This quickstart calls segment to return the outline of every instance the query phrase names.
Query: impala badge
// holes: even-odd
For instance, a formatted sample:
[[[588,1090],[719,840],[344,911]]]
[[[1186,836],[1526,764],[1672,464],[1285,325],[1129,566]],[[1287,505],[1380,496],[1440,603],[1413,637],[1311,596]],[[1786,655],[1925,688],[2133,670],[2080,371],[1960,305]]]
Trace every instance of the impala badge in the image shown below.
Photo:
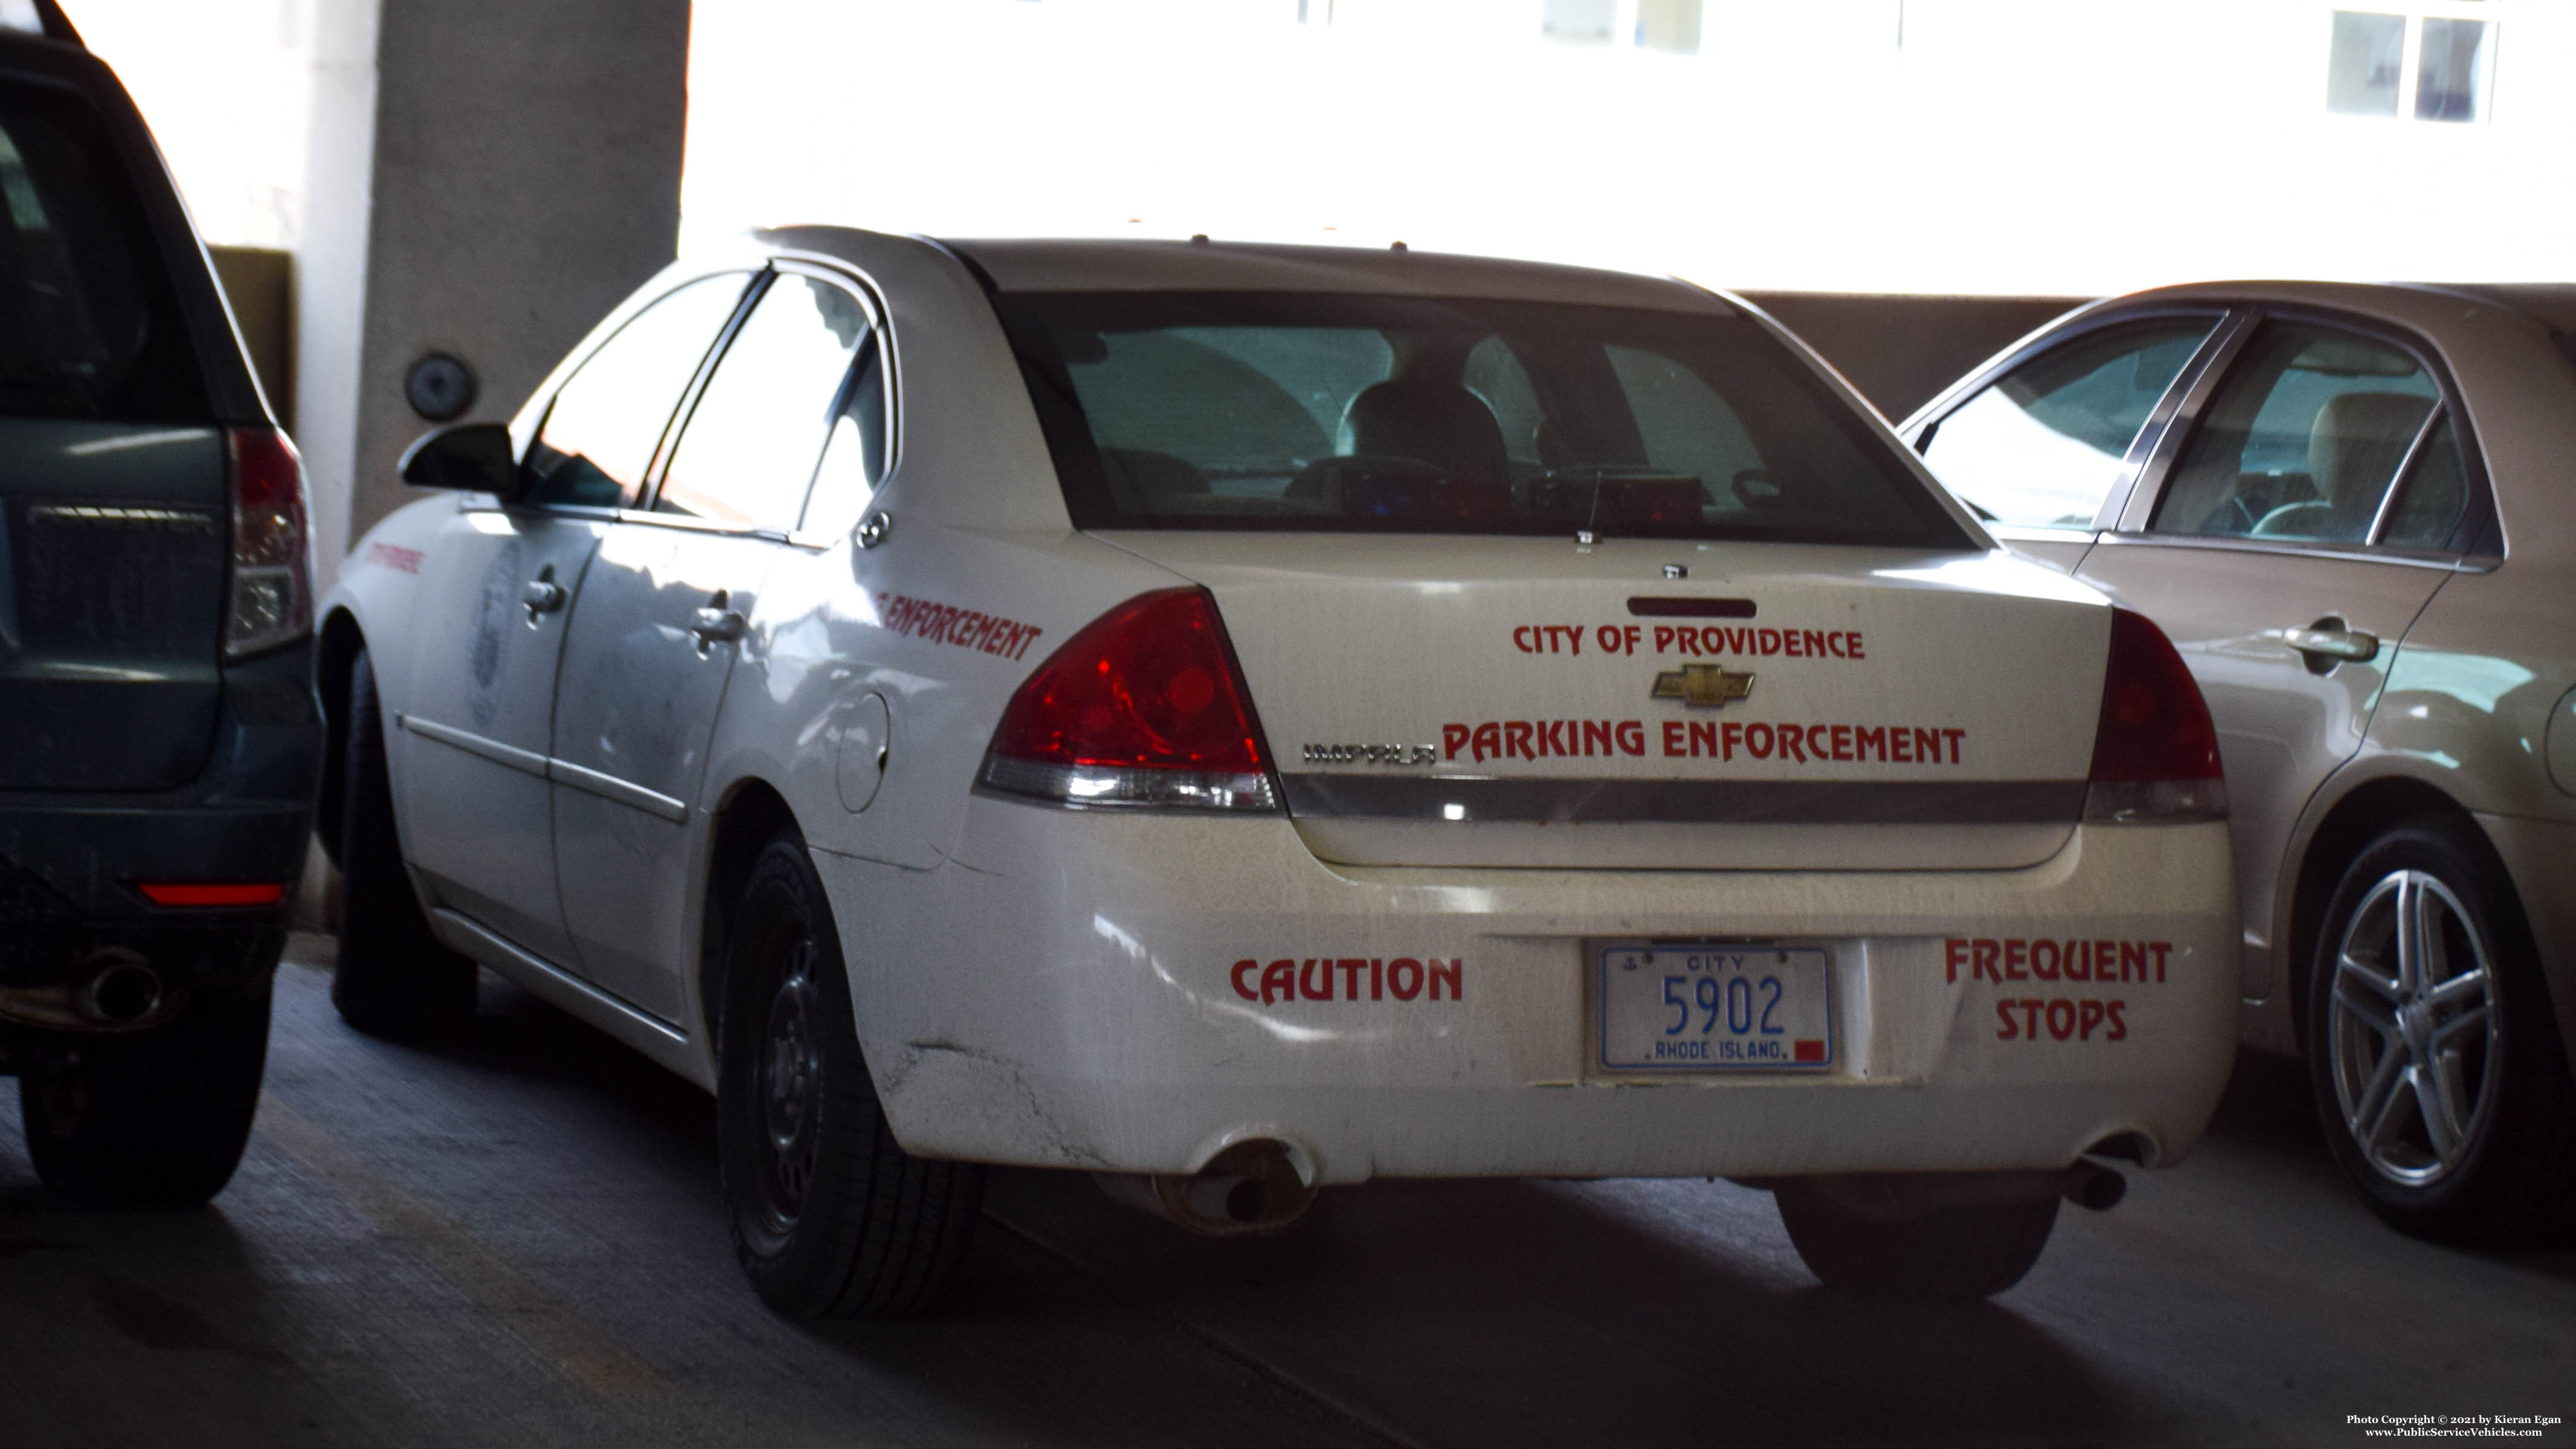
[[[1731,701],[1749,698],[1755,681],[1755,674],[1732,672],[1715,663],[1689,663],[1676,670],[1660,672],[1654,679],[1650,698],[1677,700],[1694,707],[1721,707]]]

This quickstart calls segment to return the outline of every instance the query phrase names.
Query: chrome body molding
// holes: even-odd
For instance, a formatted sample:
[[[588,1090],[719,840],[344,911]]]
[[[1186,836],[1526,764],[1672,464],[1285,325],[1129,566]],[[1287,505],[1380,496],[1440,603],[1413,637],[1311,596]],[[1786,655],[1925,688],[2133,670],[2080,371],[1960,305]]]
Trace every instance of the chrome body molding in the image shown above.
[[[526,750],[411,714],[400,714],[396,722],[406,730],[494,762],[620,803],[676,824],[685,823],[691,813],[687,803],[605,773]]]

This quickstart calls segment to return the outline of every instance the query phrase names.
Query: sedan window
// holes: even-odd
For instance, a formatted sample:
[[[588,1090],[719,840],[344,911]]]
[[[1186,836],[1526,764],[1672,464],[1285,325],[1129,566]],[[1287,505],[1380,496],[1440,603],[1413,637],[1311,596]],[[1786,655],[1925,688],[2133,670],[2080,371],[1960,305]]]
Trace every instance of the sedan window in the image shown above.
[[[816,279],[791,275],[774,282],[734,337],[683,430],[654,506],[657,511],[782,531],[796,528],[855,354],[871,328],[867,314],[850,292]]]
[[[2147,418],[2215,325],[2214,317],[2163,318],[2087,333],[2023,364],[1942,418],[1921,442],[1927,463],[1947,486],[1994,521],[2007,525],[2088,528],[2119,478],[2127,453]]]
[[[2438,386],[2412,355],[2388,343],[2315,324],[2275,321],[2264,324],[2212,401],[2149,526],[2154,532],[2320,542],[2365,543],[2398,475],[2423,439],[2429,452],[2447,448],[2456,469],[2458,447],[2450,432],[2428,438],[2439,404]],[[2441,511],[2439,483],[2427,471],[2426,509]]]
[[[529,502],[622,508],[632,504],[673,412],[723,325],[732,315],[748,279],[739,273],[703,278],[661,298],[628,321],[576,371],[551,402],[527,460],[532,479]]]
[[[996,303],[1014,339],[1077,527],[1707,538],[1966,548],[1969,541],[1886,437],[1759,325],[1741,315],[1361,294],[1131,293],[1004,294]]]

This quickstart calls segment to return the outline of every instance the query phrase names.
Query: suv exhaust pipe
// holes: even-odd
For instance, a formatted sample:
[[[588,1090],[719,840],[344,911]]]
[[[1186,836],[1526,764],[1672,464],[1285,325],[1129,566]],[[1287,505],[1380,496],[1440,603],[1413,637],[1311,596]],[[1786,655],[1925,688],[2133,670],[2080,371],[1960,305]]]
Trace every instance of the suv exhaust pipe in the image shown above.
[[[1095,1173],[1095,1179],[1110,1198],[1147,1212],[1200,1236],[1227,1237],[1275,1233],[1293,1224],[1312,1204],[1318,1191],[1299,1170],[1289,1147],[1272,1139],[1254,1139],[1233,1144],[1217,1154],[1198,1172],[1192,1175]]]
[[[181,994],[168,989],[150,962],[128,948],[106,947],[81,960],[65,983],[51,986],[0,988],[0,1018],[52,1030],[83,1032],[116,1032],[136,1030],[159,1024],[175,1010]]]

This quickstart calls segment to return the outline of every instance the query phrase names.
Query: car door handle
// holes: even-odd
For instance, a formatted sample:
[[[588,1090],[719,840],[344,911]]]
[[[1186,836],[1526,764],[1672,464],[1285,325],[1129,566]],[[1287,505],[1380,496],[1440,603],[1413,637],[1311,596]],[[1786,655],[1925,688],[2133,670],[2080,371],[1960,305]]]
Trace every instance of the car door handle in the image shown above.
[[[2340,629],[2305,628],[2284,630],[2284,640],[2292,649],[2312,658],[2328,658],[2339,661],[2364,662],[2374,658],[2379,648],[2379,640],[2368,632]]]
[[[710,606],[696,610],[690,630],[702,649],[717,643],[738,641],[746,631],[747,621],[741,613],[719,607]]]
[[[538,615],[559,611],[569,599],[568,591],[561,585],[548,578],[541,577],[530,581],[523,587],[522,601],[529,613],[531,624],[535,622]]]

